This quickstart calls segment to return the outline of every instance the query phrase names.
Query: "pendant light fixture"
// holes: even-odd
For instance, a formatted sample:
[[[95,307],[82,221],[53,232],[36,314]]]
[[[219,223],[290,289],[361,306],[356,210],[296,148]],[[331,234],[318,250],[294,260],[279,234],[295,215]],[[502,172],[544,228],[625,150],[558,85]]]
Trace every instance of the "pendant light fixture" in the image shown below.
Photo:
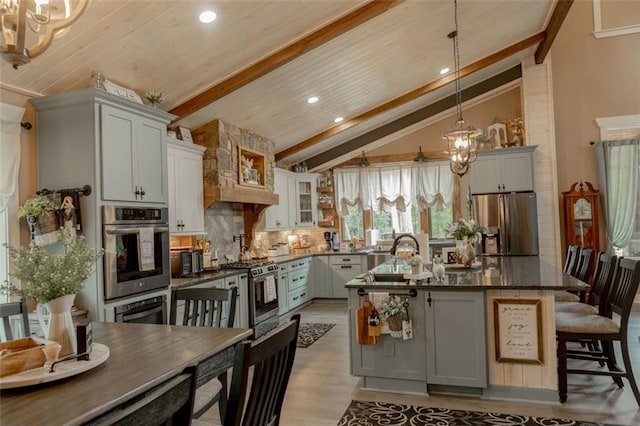
[[[451,171],[461,177],[469,171],[470,164],[477,159],[477,153],[476,138],[483,132],[479,129],[466,124],[462,116],[462,101],[460,83],[459,35],[458,30],[457,7],[457,0],[454,0],[454,18],[455,30],[447,35],[453,42],[455,77],[456,113],[456,124],[453,130],[443,133],[443,140],[447,142]]]
[[[419,152],[415,158],[412,160],[415,162],[422,163],[426,161],[426,158],[423,153],[421,149],[421,146],[419,146]]]
[[[366,157],[364,151],[362,151],[362,155],[358,164],[358,166],[363,168],[369,166],[369,162]]]
[[[43,53],[50,45],[54,36],[58,34],[66,27],[75,22],[88,6],[90,0],[0,0],[0,25],[2,29],[0,36],[0,54],[8,62],[12,64],[15,69],[22,65],[29,63],[31,59]]]

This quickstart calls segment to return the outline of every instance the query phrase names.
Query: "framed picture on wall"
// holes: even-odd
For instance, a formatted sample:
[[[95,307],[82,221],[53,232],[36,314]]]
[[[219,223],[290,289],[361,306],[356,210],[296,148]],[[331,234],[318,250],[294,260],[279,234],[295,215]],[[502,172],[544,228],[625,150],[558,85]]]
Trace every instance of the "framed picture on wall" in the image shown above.
[[[496,362],[531,364],[543,364],[542,325],[541,319],[542,313],[542,299],[494,299],[493,305],[494,315]]]

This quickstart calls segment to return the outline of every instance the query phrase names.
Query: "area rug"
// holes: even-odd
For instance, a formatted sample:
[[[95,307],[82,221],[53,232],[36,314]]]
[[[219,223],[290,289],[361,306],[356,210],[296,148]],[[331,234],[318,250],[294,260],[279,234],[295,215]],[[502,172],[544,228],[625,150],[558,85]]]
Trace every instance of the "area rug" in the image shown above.
[[[587,422],[565,419],[539,417],[457,410],[375,402],[352,401],[339,423],[338,426],[396,426],[404,425],[417,426],[482,426],[486,425],[503,426],[521,425],[532,426],[559,425],[588,426],[607,426],[600,423]]]
[[[323,323],[300,323],[298,336],[297,343],[297,347],[302,348],[307,348],[331,329],[335,326],[335,324]]]

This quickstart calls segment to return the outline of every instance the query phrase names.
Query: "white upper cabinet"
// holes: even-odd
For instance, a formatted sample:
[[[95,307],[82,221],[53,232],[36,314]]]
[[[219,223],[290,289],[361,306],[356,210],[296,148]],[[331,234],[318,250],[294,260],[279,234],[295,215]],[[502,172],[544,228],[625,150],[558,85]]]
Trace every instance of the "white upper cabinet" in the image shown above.
[[[293,176],[290,176],[289,173],[284,170],[275,168],[274,173],[274,192],[279,196],[279,204],[268,207],[265,211],[265,229],[270,230],[288,229],[290,227],[289,198],[290,200],[289,190],[294,188],[295,181]]]
[[[296,214],[294,227],[313,227],[317,226],[317,175],[313,174],[297,174],[296,179],[296,191],[295,198]]]
[[[166,168],[166,152],[164,147],[166,135],[166,125],[162,123],[119,108],[104,104],[101,109],[101,123],[102,141],[101,146],[103,200],[132,201],[167,203],[167,188],[164,172]]]
[[[274,169],[274,191],[279,197],[279,204],[266,208],[264,216],[264,230],[278,230],[305,227],[312,227],[317,226],[317,174],[295,173],[280,169]]]
[[[167,145],[168,185],[169,220],[171,233],[187,235],[204,234],[203,178],[203,171],[202,158],[206,148],[199,145],[184,143],[169,139]]]
[[[533,153],[536,146],[522,147],[484,151],[480,151],[477,159],[470,167],[470,174],[469,185],[472,194],[534,191]]]

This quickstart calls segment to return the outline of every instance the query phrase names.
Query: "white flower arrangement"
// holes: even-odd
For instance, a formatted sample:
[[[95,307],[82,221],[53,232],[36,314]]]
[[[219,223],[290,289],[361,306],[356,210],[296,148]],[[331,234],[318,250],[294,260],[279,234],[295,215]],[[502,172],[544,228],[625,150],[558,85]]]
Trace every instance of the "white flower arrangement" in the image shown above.
[[[418,255],[413,255],[415,256],[410,257],[408,261],[408,264],[412,266],[418,266],[422,264],[423,262],[423,261],[422,257]]]
[[[466,237],[469,242],[474,243],[480,240],[480,235],[485,229],[481,226],[477,225],[473,219],[468,219],[461,218],[456,222],[450,224],[446,229],[447,234],[453,237],[457,240],[462,240]]]
[[[404,313],[405,309],[403,304],[399,297],[395,296],[391,296],[384,299],[378,305],[378,310],[379,314],[383,319],[387,320],[391,317],[400,315]]]
[[[146,92],[145,93],[145,97],[148,102],[152,105],[155,106],[159,105],[165,101],[166,99],[166,95],[161,91],[150,90]]]

